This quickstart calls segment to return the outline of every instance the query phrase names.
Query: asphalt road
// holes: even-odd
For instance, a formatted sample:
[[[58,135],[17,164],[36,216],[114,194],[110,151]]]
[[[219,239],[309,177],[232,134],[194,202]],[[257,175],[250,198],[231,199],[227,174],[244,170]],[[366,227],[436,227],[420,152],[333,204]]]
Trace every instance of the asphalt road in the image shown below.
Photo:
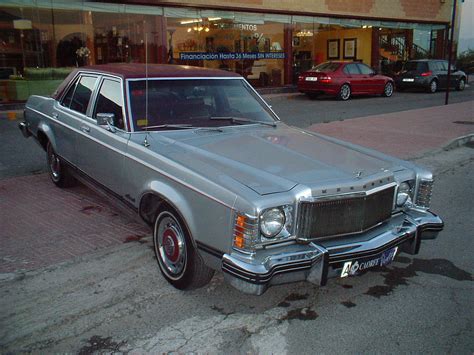
[[[320,288],[304,282],[273,287],[260,297],[242,294],[223,282],[222,275],[218,274],[208,287],[190,292],[181,292],[168,285],[158,271],[149,243],[128,243],[42,270],[33,271],[0,281],[0,352],[36,351],[41,353],[62,352],[122,351],[163,353],[167,352],[234,353],[438,353],[471,354],[474,350],[474,331],[473,283],[474,261],[472,257],[474,219],[466,217],[472,215],[474,148],[465,147],[423,158],[419,162],[435,169],[436,181],[432,208],[444,218],[446,227],[438,239],[423,242],[420,255],[412,256],[400,255],[391,266],[351,278],[330,280],[326,287]]]
[[[411,91],[409,92],[395,92],[392,97],[388,98],[377,96],[364,96],[354,97],[345,102],[339,101],[329,96],[322,96],[315,99],[311,99],[303,94],[270,95],[266,99],[282,120],[288,124],[304,128],[316,123],[325,123],[334,121],[366,116],[444,105],[445,99],[445,92],[441,91],[434,94],[430,94],[422,91]],[[456,103],[473,100],[474,98],[474,84],[472,83],[462,92],[454,91],[450,92],[450,103]]]

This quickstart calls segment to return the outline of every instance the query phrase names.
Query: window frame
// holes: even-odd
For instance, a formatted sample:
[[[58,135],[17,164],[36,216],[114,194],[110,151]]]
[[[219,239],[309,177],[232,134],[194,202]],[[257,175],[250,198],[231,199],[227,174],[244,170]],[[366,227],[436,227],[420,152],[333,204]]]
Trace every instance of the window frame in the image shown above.
[[[356,63],[356,67],[357,66],[359,70],[362,75],[373,75],[375,73],[374,70],[367,65],[363,63]],[[362,73],[361,67],[364,67],[369,69],[370,71],[370,73],[366,74]]]
[[[359,63],[352,62],[350,63],[348,63],[344,66],[343,71],[346,75],[363,75],[360,71],[360,70],[357,64]],[[347,69],[347,68],[352,65],[356,68],[357,68],[358,73],[349,73]]]
[[[71,112],[82,117],[86,117],[90,118],[90,112],[97,88],[100,81],[101,77],[100,73],[81,72],[82,71],[77,73],[77,75],[73,78],[68,86],[64,91],[62,95],[59,100],[57,100],[62,109],[66,109]],[[69,107],[62,105],[64,99],[72,86],[74,85],[74,91],[72,97],[74,97],[77,87],[77,85],[84,76],[92,77],[97,78],[89,100],[87,108],[85,113],[80,112]]]
[[[116,82],[120,85],[120,90],[122,97],[122,115],[124,123],[124,128],[114,127],[118,130],[122,131],[129,132],[129,124],[126,107],[127,103],[126,102],[127,100],[124,93],[123,86],[123,81],[120,77],[103,74],[104,75],[100,75],[98,84],[96,85],[93,96],[93,103],[90,114],[89,118],[97,124],[97,120],[94,116],[95,111],[97,107],[97,103],[99,96],[101,88],[105,80],[108,80]]]
[[[129,124],[129,132],[135,132],[135,125],[132,119],[131,107],[130,96],[130,82],[136,81],[149,80],[151,81],[158,80],[164,81],[169,80],[243,80],[245,85],[255,94],[260,102],[268,109],[276,122],[282,121],[272,108],[252,86],[242,77],[230,76],[232,77],[198,77],[190,76],[188,77],[154,77],[146,79],[145,77],[135,78],[129,78],[125,80],[126,111],[128,117],[127,121]],[[166,131],[154,131],[162,133]],[[174,131],[172,130],[168,130],[167,132]]]

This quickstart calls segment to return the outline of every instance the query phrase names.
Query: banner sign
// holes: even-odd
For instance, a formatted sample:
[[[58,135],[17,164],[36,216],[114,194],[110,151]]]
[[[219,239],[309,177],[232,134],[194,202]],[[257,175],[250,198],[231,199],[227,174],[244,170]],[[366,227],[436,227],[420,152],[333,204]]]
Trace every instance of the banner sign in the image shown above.
[[[218,53],[198,52],[180,52],[180,60],[236,60],[251,59],[255,60],[264,59],[285,59],[285,52],[222,52]]]

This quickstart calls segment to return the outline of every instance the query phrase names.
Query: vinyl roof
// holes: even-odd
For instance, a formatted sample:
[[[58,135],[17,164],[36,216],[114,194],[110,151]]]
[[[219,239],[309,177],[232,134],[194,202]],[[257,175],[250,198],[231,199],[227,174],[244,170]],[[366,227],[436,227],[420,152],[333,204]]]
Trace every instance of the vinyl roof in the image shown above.
[[[147,65],[139,63],[114,63],[116,64],[93,65],[79,68],[79,70],[94,71],[106,74],[118,75],[125,79],[130,78],[146,78],[146,71],[148,71],[148,77],[156,78],[157,77],[241,77],[237,73],[222,70],[183,65],[157,64],[149,64]]]

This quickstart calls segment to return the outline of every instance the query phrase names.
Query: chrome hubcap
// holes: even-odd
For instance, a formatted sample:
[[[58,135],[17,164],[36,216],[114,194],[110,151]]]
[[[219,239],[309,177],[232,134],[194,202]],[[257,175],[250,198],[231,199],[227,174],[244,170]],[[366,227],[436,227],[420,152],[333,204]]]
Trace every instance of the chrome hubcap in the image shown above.
[[[462,91],[464,89],[465,85],[464,79],[463,81],[462,79],[459,83],[459,87]]]
[[[436,81],[434,81],[431,83],[431,87],[430,87],[432,92],[435,92],[437,89],[437,85]]]
[[[60,175],[60,161],[59,159],[54,152],[50,152],[49,161],[49,165],[52,177],[56,180],[59,179]]]
[[[386,85],[385,90],[385,95],[387,96],[391,96],[393,92],[393,85],[389,83],[389,84]]]
[[[349,98],[350,94],[350,89],[348,85],[343,85],[341,89],[341,98],[345,100]]]
[[[155,230],[155,247],[160,256],[159,261],[167,276],[173,279],[177,279],[183,271],[186,265],[186,257],[185,238],[182,229],[174,217],[167,213],[165,216],[157,219],[160,221]]]

